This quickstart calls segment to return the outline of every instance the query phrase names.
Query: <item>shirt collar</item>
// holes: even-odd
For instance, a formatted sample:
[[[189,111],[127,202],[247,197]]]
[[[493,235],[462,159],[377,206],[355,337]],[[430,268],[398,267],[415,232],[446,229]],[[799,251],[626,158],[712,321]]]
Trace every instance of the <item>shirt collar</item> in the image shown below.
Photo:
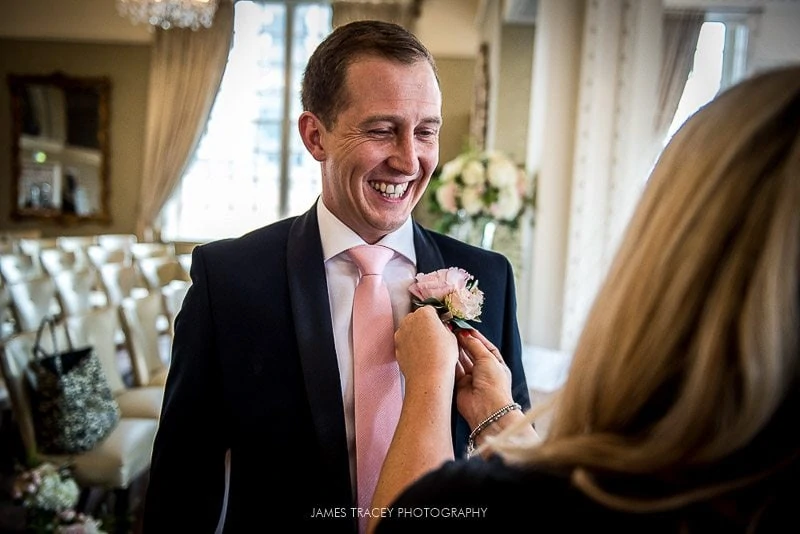
[[[320,196],[317,202],[317,214],[323,251],[324,262],[353,247],[367,243],[351,229],[337,218],[325,205]],[[416,254],[414,246],[412,218],[408,217],[406,221],[395,231],[385,236],[377,243],[392,249],[407,258],[412,264],[416,266]]]

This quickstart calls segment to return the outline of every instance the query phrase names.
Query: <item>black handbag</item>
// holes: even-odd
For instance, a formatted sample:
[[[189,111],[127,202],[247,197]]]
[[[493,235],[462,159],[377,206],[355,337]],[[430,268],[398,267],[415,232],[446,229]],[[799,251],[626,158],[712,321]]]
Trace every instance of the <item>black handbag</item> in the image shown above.
[[[55,319],[47,316],[40,324],[33,349],[34,357],[30,365],[35,381],[34,388],[33,417],[38,449],[45,453],[58,454],[83,452],[91,449],[108,436],[120,420],[120,409],[111,391],[101,365],[91,346],[74,349],[67,334],[68,350],[59,352],[55,332]],[[41,336],[45,327],[49,327],[52,340],[53,354],[48,354],[40,345]]]

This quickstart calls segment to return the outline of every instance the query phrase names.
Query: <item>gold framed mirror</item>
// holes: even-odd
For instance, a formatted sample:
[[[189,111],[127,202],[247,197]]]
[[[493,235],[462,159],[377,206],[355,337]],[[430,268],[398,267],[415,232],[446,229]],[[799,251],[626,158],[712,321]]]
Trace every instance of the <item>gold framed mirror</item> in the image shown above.
[[[11,163],[12,169],[11,216],[16,219],[44,218],[63,223],[87,221],[109,223],[109,138],[111,81],[105,77],[71,77],[58,72],[50,75],[8,75],[12,118]]]

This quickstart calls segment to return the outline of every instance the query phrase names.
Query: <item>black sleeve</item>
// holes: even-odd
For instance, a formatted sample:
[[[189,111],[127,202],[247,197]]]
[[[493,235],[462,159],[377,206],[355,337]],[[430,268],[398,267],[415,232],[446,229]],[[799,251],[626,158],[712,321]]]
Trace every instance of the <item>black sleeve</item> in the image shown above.
[[[449,461],[420,479],[402,493],[385,513],[376,531],[382,534],[394,532],[431,532],[493,532],[485,529],[510,525],[514,525],[522,514],[528,512],[519,507],[519,498],[526,493],[521,485],[524,477],[520,471],[506,466],[499,460],[493,459],[487,462],[479,458]]]
[[[225,486],[225,453],[228,446],[225,440],[231,434],[226,427],[222,397],[221,368],[215,342],[208,278],[202,247],[194,249],[191,271],[192,282],[175,322],[175,329],[170,366],[159,425],[155,440],[144,511],[144,533],[175,532],[213,532],[220,516]]]

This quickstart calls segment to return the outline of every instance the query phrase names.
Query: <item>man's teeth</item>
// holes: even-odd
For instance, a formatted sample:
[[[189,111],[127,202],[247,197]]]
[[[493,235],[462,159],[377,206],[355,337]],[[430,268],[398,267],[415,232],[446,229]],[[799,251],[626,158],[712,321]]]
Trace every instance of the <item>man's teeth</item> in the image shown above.
[[[406,182],[401,184],[389,184],[382,182],[369,182],[370,186],[377,191],[381,192],[384,197],[398,199],[404,195],[410,182]]]

